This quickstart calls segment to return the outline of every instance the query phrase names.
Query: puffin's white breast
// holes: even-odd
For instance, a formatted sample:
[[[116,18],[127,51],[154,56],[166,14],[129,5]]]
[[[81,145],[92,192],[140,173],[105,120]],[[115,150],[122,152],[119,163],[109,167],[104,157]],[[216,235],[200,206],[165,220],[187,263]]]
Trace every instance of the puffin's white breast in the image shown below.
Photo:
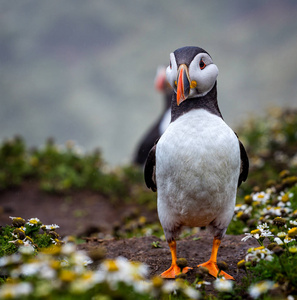
[[[240,169],[240,152],[238,140],[235,134],[221,118],[203,109],[195,109],[185,114],[170,124],[158,142],[156,150],[156,177],[158,192],[158,214],[163,227],[170,227],[174,221],[182,225],[193,226],[206,226],[214,220],[220,218],[219,223],[229,223],[234,210],[237,185]]]

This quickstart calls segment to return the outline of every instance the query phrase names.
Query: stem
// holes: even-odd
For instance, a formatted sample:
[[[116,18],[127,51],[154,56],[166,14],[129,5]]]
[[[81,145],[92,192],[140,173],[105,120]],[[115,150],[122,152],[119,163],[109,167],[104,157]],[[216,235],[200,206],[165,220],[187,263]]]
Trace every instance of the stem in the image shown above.
[[[283,271],[290,280],[290,277],[287,271],[284,266],[282,261],[281,256],[278,256],[281,267]]]
[[[217,274],[217,278],[219,278],[219,275],[221,271],[220,268]]]
[[[246,275],[248,282],[248,286],[250,286],[250,276],[246,267],[245,268]]]

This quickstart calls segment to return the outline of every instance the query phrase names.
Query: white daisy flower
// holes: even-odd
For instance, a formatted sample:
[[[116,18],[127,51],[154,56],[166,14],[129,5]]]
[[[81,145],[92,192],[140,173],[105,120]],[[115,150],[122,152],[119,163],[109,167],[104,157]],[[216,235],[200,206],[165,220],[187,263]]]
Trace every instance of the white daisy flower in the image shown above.
[[[282,208],[278,206],[279,207],[274,207],[268,206],[262,209],[264,210],[261,211],[261,215],[266,215],[281,216],[282,214]]]
[[[289,201],[287,200],[289,200],[295,195],[292,193],[284,193],[283,190],[277,198],[278,200],[283,202],[285,203]]]
[[[27,282],[20,282],[22,283],[12,284],[4,284],[0,289],[0,298],[3,299],[13,299],[20,298],[23,296],[28,296],[33,290],[33,288],[31,284]]]
[[[278,237],[275,237],[274,240],[278,245],[283,245],[284,244],[282,240]]]
[[[214,282],[214,288],[221,292],[231,292],[233,289],[233,282],[231,280],[227,280],[223,277],[224,278],[217,278]]]
[[[191,299],[199,299],[200,297],[200,292],[193,288],[189,286],[186,286],[183,290],[184,294]]]
[[[34,254],[35,250],[34,246],[30,243],[29,242],[25,242],[23,246],[20,247],[18,251],[20,251],[18,252],[24,255],[30,255]]]
[[[288,237],[287,236],[284,240],[284,243],[288,244],[289,243],[295,241],[296,241],[296,239]]]
[[[285,238],[287,234],[284,232],[278,232],[277,235],[279,238]]]
[[[22,261],[21,256],[18,254],[12,254],[12,255],[0,257],[0,267],[4,267],[9,265],[18,264]]]
[[[270,198],[270,194],[269,193],[265,193],[264,191],[256,193],[252,196],[253,200],[253,201],[257,201],[263,203],[261,204],[265,204]]]
[[[290,220],[290,224],[294,226],[297,226],[297,221],[295,220]]]
[[[266,293],[272,288],[274,284],[272,281],[266,280],[265,281],[261,281],[249,287],[249,293],[252,298],[256,299],[260,297],[261,295]]]
[[[43,227],[47,230],[54,230],[60,228],[60,226],[56,224],[51,224],[53,225],[44,225]]]
[[[31,226],[36,226],[42,223],[40,221],[38,218],[31,218],[30,220],[29,218],[27,224]]]
[[[197,283],[195,287],[197,288],[200,288],[205,285],[211,285],[211,282],[205,281],[201,281],[197,282]]]
[[[258,224],[257,229],[253,230],[249,233],[245,233],[246,236],[243,239],[242,237],[242,241],[245,241],[252,237],[258,240],[260,238],[266,237],[273,236],[273,235],[269,229],[269,225],[268,227],[267,223],[263,223],[265,224],[259,225]]]
[[[264,259],[268,261],[271,261],[273,258],[273,252],[263,246],[256,248],[250,248],[248,251],[248,253],[245,258],[246,261],[257,261],[257,262]]]

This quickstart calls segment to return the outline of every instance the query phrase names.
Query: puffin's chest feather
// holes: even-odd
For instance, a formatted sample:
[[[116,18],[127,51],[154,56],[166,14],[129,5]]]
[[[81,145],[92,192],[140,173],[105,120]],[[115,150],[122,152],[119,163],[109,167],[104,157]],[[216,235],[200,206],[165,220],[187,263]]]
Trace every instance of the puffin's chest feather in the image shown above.
[[[174,167],[171,173],[181,172],[198,169],[202,172],[206,172],[209,170],[221,169],[224,173],[226,168],[232,169],[239,167],[239,145],[238,140],[234,133],[226,123],[219,117],[201,109],[197,109],[189,112],[171,123],[157,144],[156,161],[157,170],[167,169],[167,172]]]
[[[174,216],[179,216],[178,218],[182,224],[193,226],[204,226],[208,225],[210,221],[215,219],[224,209],[232,211],[234,204],[237,184],[240,168],[240,153],[238,140],[235,134],[226,124],[222,119],[204,110],[194,110],[182,116],[172,123],[170,125],[157,144],[156,155],[156,178],[158,190],[158,211],[161,219],[169,219]]]

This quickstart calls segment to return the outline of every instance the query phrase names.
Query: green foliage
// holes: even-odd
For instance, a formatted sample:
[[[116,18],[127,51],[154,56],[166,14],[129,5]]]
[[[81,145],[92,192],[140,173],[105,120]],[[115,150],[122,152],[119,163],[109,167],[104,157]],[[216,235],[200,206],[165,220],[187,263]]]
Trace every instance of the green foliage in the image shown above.
[[[279,257],[275,255],[272,261],[260,260],[254,267],[250,267],[250,271],[253,276],[253,282],[257,282],[261,280],[272,280],[279,283],[281,285],[286,284],[288,289],[297,289],[297,256],[290,254],[289,251],[284,251],[286,252]]]
[[[144,187],[143,176],[143,172],[138,167],[128,166],[108,171],[102,159],[99,151],[82,154],[76,145],[71,142],[62,147],[57,145],[50,138],[42,148],[30,150],[26,149],[25,143],[21,138],[17,138],[4,142],[0,149],[0,189],[5,189],[21,185],[24,180],[28,177],[34,178],[40,182],[41,189],[47,192],[56,193],[66,193],[70,191],[81,189],[87,189],[100,192],[115,201],[122,199],[129,201],[132,197],[135,200],[139,198],[139,203],[148,203],[155,197]]]
[[[184,281],[169,282],[165,281],[158,277],[155,277],[150,280],[146,279],[148,272],[148,268],[144,265],[140,263],[130,262],[123,258],[119,258],[112,260],[100,258],[97,267],[86,268],[93,262],[84,251],[76,251],[76,246],[72,243],[68,243],[63,245],[55,246],[45,249],[36,254],[25,247],[20,248],[20,252],[12,257],[4,257],[0,259],[0,264],[10,280],[3,279],[0,288],[0,299],[102,299],[137,299],[146,300],[155,298],[162,299],[198,299],[200,293]]]
[[[4,141],[0,147],[0,190],[20,185],[23,179],[26,175],[28,171],[28,166],[26,162],[26,153],[25,144],[22,138],[17,137],[12,140],[8,140]]]
[[[151,243],[152,248],[161,248],[160,242],[159,241],[155,241]]]
[[[297,176],[295,180],[285,180],[288,178],[295,178],[295,176],[290,176],[290,173],[287,173],[287,177],[283,178],[279,177],[275,182],[275,185],[268,188],[264,191],[259,192],[254,192],[244,197],[243,202],[236,205],[235,210],[235,214],[227,230],[227,234],[233,234],[238,235],[252,230],[256,228],[259,222],[273,222],[273,219],[280,216],[293,221],[296,217],[297,201]],[[277,226],[273,225],[273,230],[277,230]]]
[[[19,217],[11,217],[12,221],[12,225],[7,225],[1,228],[0,241],[0,257],[7,255],[10,255],[18,251],[18,247],[25,246],[32,247],[36,252],[38,248],[39,249],[46,248],[54,244],[58,244],[62,243],[59,239],[58,233],[55,230],[60,227],[56,225],[43,225],[38,218],[33,218],[27,222],[23,219]]]
[[[297,110],[292,109],[284,110],[273,108],[268,113],[266,116],[259,118],[254,118],[247,121],[237,132],[245,147],[249,157],[250,163],[250,170],[248,180],[241,188],[246,193],[251,192],[254,187],[257,186],[261,189],[266,188],[268,181],[276,180],[280,172],[286,169],[293,173],[297,173],[297,146],[296,139],[297,117]]]
[[[17,247],[12,243],[8,243],[13,240],[12,233],[14,229],[14,227],[6,225],[5,227],[1,227],[0,241],[0,257],[6,255],[10,255],[15,252],[17,251]]]

